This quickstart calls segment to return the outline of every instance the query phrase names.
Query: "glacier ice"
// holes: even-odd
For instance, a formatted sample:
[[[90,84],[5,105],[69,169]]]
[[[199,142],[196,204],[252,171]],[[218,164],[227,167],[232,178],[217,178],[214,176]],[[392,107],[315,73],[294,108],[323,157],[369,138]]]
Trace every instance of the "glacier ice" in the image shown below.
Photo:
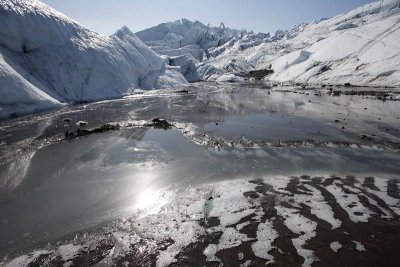
[[[178,75],[176,70],[166,70],[164,60],[150,49],[133,33],[126,26],[111,36],[103,36],[90,30],[37,0],[5,0],[0,2],[0,118],[4,118],[14,115],[20,115],[31,112],[55,107],[65,103],[84,101],[93,101],[108,98],[120,97],[129,90],[136,88],[151,89],[157,87],[166,87],[163,81],[174,86],[182,84],[182,76]],[[173,80],[175,76],[180,79]]]

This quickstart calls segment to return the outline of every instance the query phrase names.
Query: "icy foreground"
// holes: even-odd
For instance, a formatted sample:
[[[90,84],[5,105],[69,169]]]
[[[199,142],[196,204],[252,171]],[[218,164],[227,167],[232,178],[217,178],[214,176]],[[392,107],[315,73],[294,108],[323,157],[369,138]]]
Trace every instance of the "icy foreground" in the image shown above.
[[[398,91],[394,90],[347,88],[341,88],[337,97],[329,89],[277,87],[268,88],[247,84],[226,84],[220,85],[199,83],[185,88],[139,92],[121,99],[71,106],[64,109],[2,122],[0,126],[0,260],[12,266],[122,266],[218,266],[263,266],[267,263],[289,266],[311,265],[336,266],[396,266],[400,259],[399,196],[399,134],[400,125]],[[162,113],[173,126],[166,129],[150,122]]]
[[[19,115],[58,106],[73,101],[92,101],[107,98],[119,97],[131,89],[138,88],[148,89],[169,87],[187,83],[183,76],[174,69],[166,69],[164,61],[127,29],[109,37],[100,35],[84,27],[44,4],[36,0],[5,0],[0,2],[0,119],[14,115]]]
[[[224,82],[237,82],[240,76],[245,77],[253,70],[271,70],[275,72],[266,79],[279,82],[322,83],[340,84],[349,83],[357,85],[381,85],[396,86],[400,85],[400,44],[400,0],[383,0],[363,6],[343,15],[339,15],[331,19],[317,21],[311,24],[302,24],[285,31],[278,31],[274,34],[255,34],[251,32],[232,30],[222,25],[218,28],[208,27],[198,22],[191,22],[184,20],[163,24],[138,33],[138,37],[151,46],[154,51],[160,54],[170,56],[173,65],[184,67],[183,73],[188,80],[202,80]],[[179,58],[179,63],[175,64],[176,58]],[[190,60],[187,55],[191,56]]]
[[[287,266],[311,266],[318,261],[326,267],[339,262],[346,264],[367,264],[379,260],[380,264],[390,263],[394,258],[380,258],[382,252],[378,248],[383,240],[389,246],[384,249],[392,250],[396,247],[385,234],[388,230],[394,237],[400,233],[394,227],[398,222],[400,214],[400,199],[397,180],[376,178],[334,177],[294,177],[280,176],[260,179],[226,181],[183,188],[173,188],[161,194],[157,194],[158,198],[136,214],[115,223],[104,236],[84,237],[82,243],[76,239],[74,243],[61,246],[54,249],[42,250],[13,259],[5,266],[50,265],[91,265],[97,263],[101,266],[122,265],[133,263],[142,266],[217,266],[221,264],[229,266],[260,266],[266,264],[275,263]]]

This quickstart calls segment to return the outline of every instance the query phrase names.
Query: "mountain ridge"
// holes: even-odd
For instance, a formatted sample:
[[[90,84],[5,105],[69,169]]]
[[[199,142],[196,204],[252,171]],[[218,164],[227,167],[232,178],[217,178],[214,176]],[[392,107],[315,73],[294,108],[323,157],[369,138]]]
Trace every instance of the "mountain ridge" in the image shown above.
[[[400,39],[400,31],[398,26],[400,21],[400,0],[381,0],[357,8],[329,19],[322,19],[309,24],[303,23],[286,30],[278,30],[273,35],[260,33],[244,32],[240,35],[227,34],[221,42],[213,43],[208,39],[209,43],[201,45],[195,42],[187,42],[179,46],[162,38],[155,41],[147,41],[148,45],[157,53],[172,58],[174,62],[179,62],[179,66],[186,70],[183,73],[189,81],[201,80],[206,81],[237,81],[251,71],[271,68],[275,72],[265,79],[275,82],[309,83],[316,84],[326,83],[333,84],[340,84],[349,83],[357,85],[382,86],[400,86],[400,47],[396,41]],[[148,40],[158,38],[149,38],[150,33],[154,30],[148,30],[147,35]],[[192,73],[186,73],[189,67]],[[197,62],[187,55],[193,56]]]

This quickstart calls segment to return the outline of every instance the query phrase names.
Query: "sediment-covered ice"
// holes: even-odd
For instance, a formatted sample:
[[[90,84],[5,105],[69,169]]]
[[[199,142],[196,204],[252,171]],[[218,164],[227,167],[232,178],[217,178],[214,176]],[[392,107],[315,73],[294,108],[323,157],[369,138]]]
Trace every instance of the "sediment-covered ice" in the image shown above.
[[[174,186],[167,190],[169,198],[162,197],[161,207],[151,214],[139,212],[122,220],[110,235],[109,231],[103,238],[96,237],[94,241],[86,238],[82,244],[66,244],[49,251],[40,251],[14,259],[5,266],[25,266],[40,256],[51,262],[61,258],[62,262],[72,264],[88,250],[92,251],[99,247],[99,240],[105,240],[113,246],[99,261],[111,265],[119,259],[126,257],[135,257],[137,251],[146,250],[146,242],[155,245],[148,253],[154,253],[154,263],[158,266],[168,266],[190,256],[185,254],[194,248],[202,248],[196,253],[202,253],[206,262],[224,262],[224,254],[234,249],[238,265],[251,264],[252,260],[246,260],[249,251],[244,248],[250,245],[252,256],[267,264],[277,261],[274,256],[277,251],[282,255],[289,253],[287,246],[282,247],[277,240],[289,235],[298,255],[305,259],[301,266],[310,266],[317,260],[316,253],[320,248],[311,240],[319,238],[319,222],[328,222],[333,227],[323,230],[328,231],[354,223],[368,222],[369,217],[378,215],[368,211],[357,195],[369,195],[370,186],[364,186],[360,179],[353,179],[354,184],[344,182],[344,179],[325,177],[315,179],[305,176],[300,177],[271,177],[259,179],[239,179],[180,187]],[[362,252],[367,250],[361,242],[352,240],[356,237],[348,233],[349,240],[355,244],[355,249]],[[342,244],[334,240],[327,246],[336,253],[342,248]],[[387,179],[375,178],[375,184],[383,190],[387,183]],[[326,181],[317,179],[326,179],[329,184],[325,187],[329,193],[318,189]],[[381,220],[390,220],[394,217],[387,217],[383,211]],[[379,203],[384,200],[375,195],[374,200]],[[337,214],[333,212],[338,208],[343,210]],[[349,218],[343,217],[345,211],[349,214]],[[346,223],[342,225],[337,216]],[[334,210],[330,205],[336,205]],[[291,186],[297,184],[296,189]],[[351,231],[352,227],[345,230]],[[366,212],[367,216],[360,212]]]

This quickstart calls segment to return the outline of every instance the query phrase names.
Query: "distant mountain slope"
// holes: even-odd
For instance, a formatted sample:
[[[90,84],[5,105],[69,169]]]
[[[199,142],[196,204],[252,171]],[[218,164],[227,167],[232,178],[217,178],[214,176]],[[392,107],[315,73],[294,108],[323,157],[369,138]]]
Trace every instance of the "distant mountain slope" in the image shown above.
[[[345,14],[339,15],[330,19],[323,19],[315,21],[311,24],[304,23],[287,30],[280,30],[271,35],[262,33],[255,34],[244,30],[235,30],[227,28],[222,24],[218,27],[206,26],[200,22],[194,22],[184,19],[178,21],[165,23],[137,33],[138,37],[159,54],[169,56],[169,64],[181,67],[182,74],[190,81],[202,80],[211,81],[239,81],[240,77],[254,70],[265,70],[270,69],[275,72],[266,78],[278,82],[324,83],[340,84],[349,83],[359,85],[396,86],[400,84],[400,0],[383,0],[378,2],[365,5]]]
[[[98,100],[111,97],[118,97],[132,88],[146,88],[165,87],[164,81],[168,80],[168,86],[180,84],[186,82],[181,74],[172,70],[166,70],[164,60],[151,50],[138,38],[132,33],[127,34],[123,32],[109,37],[100,35],[84,27],[37,0],[1,0],[0,5],[0,119],[13,115],[18,115],[59,105],[61,102]]]
[[[150,46],[163,46],[171,48],[181,48],[186,46],[195,45],[205,49],[218,46],[228,41],[233,38],[238,38],[248,33],[246,30],[241,30],[231,29],[227,27],[222,23],[219,27],[213,27],[209,25],[205,25],[198,21],[193,22],[186,19],[182,19],[177,21],[164,23],[136,33],[137,36],[143,41]]]
[[[366,85],[400,85],[400,0],[384,0],[360,7],[348,13],[308,25],[302,24],[291,30],[274,34],[276,38],[271,38],[257,45],[243,46],[252,38],[243,39],[208,61],[203,63],[198,66],[199,75],[205,80],[215,80],[224,73],[229,72],[239,74],[256,69],[265,69],[270,67],[276,72],[267,79],[282,82],[292,81],[296,82],[341,84],[349,82],[353,84]]]
[[[136,33],[138,37],[160,55],[168,56],[172,59],[170,62],[173,66],[175,62],[179,62],[179,67],[182,67],[182,72],[189,81],[200,80],[199,76],[193,72],[193,66],[214,56],[222,51],[220,48],[227,45],[231,45],[246,36],[250,36],[255,40],[256,38],[260,44],[264,38],[270,38],[270,35],[261,33],[255,35],[251,32],[244,30],[239,30],[228,28],[222,22],[218,28],[206,25],[198,21],[193,22],[186,19],[182,19],[177,21],[164,23]]]

